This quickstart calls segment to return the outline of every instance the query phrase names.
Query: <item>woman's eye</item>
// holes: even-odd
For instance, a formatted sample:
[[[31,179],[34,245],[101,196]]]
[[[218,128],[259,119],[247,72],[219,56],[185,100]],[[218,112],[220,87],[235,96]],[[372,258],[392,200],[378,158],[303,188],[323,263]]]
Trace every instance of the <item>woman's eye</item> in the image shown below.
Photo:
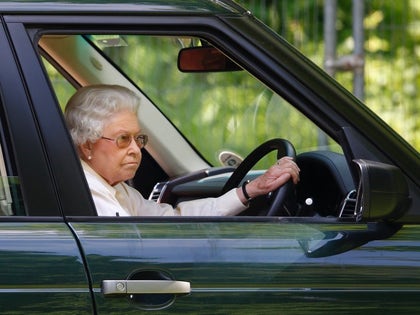
[[[129,141],[131,137],[128,135],[120,135],[118,138],[121,140],[119,141],[125,142]]]

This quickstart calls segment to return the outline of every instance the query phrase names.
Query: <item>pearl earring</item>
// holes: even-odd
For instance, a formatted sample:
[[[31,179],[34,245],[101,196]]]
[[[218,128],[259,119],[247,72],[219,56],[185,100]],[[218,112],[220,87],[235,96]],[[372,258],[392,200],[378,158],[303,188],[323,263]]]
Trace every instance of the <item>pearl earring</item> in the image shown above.
[[[89,155],[88,158],[88,160],[91,160],[92,158],[93,157]]]

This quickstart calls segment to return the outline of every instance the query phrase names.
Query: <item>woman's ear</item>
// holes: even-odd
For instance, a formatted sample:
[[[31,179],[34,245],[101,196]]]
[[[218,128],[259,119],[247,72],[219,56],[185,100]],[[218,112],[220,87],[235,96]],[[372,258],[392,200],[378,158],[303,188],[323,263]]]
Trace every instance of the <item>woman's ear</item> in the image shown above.
[[[86,141],[86,142],[78,146],[81,157],[83,160],[87,161],[92,159],[92,143],[88,141]]]

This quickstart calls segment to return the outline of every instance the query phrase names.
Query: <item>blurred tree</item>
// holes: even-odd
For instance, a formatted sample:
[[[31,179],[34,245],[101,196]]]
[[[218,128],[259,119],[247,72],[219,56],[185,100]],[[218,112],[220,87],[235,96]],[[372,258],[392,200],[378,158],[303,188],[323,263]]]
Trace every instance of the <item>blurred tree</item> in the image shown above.
[[[378,114],[418,150],[420,150],[420,95],[419,91],[420,83],[420,32],[418,27],[420,19],[420,1],[415,0],[388,1],[384,0],[366,0],[364,18],[365,40],[365,88],[366,94],[364,102]],[[321,67],[323,66],[323,44],[324,40],[323,29],[323,12],[324,0],[236,0],[250,10],[253,14],[271,27]],[[339,56],[351,54],[354,46],[352,35],[352,8],[353,2],[350,0],[344,1],[339,0],[337,4],[337,51]],[[352,92],[352,72],[337,74],[336,79]]]

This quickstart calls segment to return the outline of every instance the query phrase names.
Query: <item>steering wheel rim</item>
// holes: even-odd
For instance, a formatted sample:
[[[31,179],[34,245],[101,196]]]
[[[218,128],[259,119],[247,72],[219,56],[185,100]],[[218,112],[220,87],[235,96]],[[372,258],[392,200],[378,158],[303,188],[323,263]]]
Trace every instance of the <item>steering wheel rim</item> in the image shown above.
[[[296,156],[296,152],[292,144],[288,140],[277,138],[266,141],[253,150],[241,163],[234,171],[223,187],[222,194],[238,186],[252,168],[260,160],[269,153],[277,149],[277,159],[286,156],[290,156],[295,160]],[[293,183],[291,179],[288,182],[272,192],[272,196],[273,200],[268,211],[267,216],[275,216],[280,212],[281,208],[285,201],[286,197],[290,194],[293,189]]]

